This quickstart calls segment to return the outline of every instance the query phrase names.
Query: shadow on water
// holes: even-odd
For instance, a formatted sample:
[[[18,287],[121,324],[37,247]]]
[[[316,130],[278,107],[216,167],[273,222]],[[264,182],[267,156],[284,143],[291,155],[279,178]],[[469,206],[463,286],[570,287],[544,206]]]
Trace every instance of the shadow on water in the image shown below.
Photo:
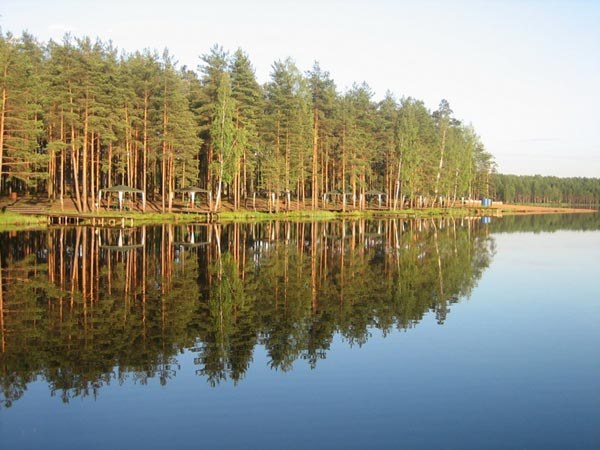
[[[213,386],[225,380],[240,381],[252,362],[255,346],[264,346],[273,370],[288,371],[299,359],[314,367],[328,352],[334,336],[339,335],[352,346],[365,344],[373,327],[385,333],[413,328],[430,312],[443,325],[452,304],[469,295],[494,255],[494,241],[484,220],[359,220],[353,221],[174,226],[170,225],[119,229],[78,227],[0,234],[0,352],[0,382],[3,406],[8,406],[25,394],[28,384],[41,379],[65,402],[77,396],[98,395],[103,385],[128,380],[143,384],[154,378],[165,384],[181,369],[176,356],[186,349],[194,353],[194,371]]]

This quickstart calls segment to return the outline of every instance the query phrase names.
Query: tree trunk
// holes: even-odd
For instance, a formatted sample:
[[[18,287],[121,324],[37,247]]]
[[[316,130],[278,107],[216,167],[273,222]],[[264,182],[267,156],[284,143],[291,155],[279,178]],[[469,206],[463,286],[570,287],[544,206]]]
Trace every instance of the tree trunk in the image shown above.
[[[317,176],[318,162],[318,136],[319,130],[318,109],[314,107],[314,117],[313,138],[312,161],[312,210],[316,209],[318,205],[318,186],[317,182],[318,178]]]
[[[147,165],[148,143],[148,94],[146,90],[144,98],[144,108],[143,131],[143,184],[142,189],[144,192],[145,197],[147,200]]]
[[[444,125],[442,132],[442,139],[440,149],[440,157],[437,174],[436,175],[436,179],[434,193],[434,202],[432,206],[438,201],[439,183],[443,166],[445,149],[446,144],[446,140],[448,125]]]
[[[289,190],[290,174],[290,145],[289,132],[289,128],[286,128],[286,132],[285,155],[285,183],[284,187],[286,192]]]
[[[80,193],[79,180],[79,165],[78,150],[76,146],[76,141],[75,137],[76,135],[75,130],[73,124],[71,127],[71,157],[73,176],[74,180],[75,200],[78,211],[82,211],[82,206]]]
[[[132,187],[131,166],[131,135],[128,109],[126,105],[124,109],[125,121],[125,162],[126,160],[125,167],[125,171],[127,175],[127,185]]]
[[[454,207],[457,197],[458,181],[459,169],[457,168],[455,172],[455,180],[453,193],[451,207]]]
[[[107,187],[111,187],[112,185],[112,142],[109,142],[108,147],[108,174]]]
[[[83,211],[88,211],[88,180],[87,176],[88,172],[88,150],[87,145],[89,125],[89,121],[88,100],[86,96],[84,112],[84,125],[83,134],[82,157],[82,203]]]
[[[168,211],[172,213],[172,205],[174,193],[175,185],[175,180],[174,159],[173,150],[171,146],[169,146],[169,152],[168,150],[169,158],[168,181]]]
[[[99,137],[98,136],[97,144],[96,149],[97,147],[96,167],[96,171],[95,175],[96,183],[96,189],[100,190],[101,182],[101,173],[100,169],[101,155],[101,150]],[[96,196],[97,192],[94,192],[94,196]]]
[[[222,188],[223,168],[223,161],[221,158],[220,163],[220,169],[219,176],[217,184],[217,190],[215,202],[214,207],[214,212],[217,212],[220,204],[222,192]]]
[[[4,145],[4,136],[5,130],[6,114],[8,95],[6,87],[6,80],[4,83],[2,90],[2,97],[0,117],[0,186],[1,188],[2,172],[3,167]],[[4,68],[3,76],[5,81],[8,73],[8,62]]]
[[[64,202],[65,180],[65,156],[66,148],[63,146],[61,149],[61,153],[60,160],[61,158],[60,181],[60,199],[61,211],[65,210],[64,209]],[[62,144],[66,144],[66,139],[64,125],[64,113],[61,107],[60,122],[60,140]]]
[[[398,167],[396,177],[396,184],[395,188],[396,188],[394,199],[394,204],[393,208],[396,209],[398,208],[398,201],[401,195],[402,195],[401,190],[401,179],[402,161],[402,157],[401,157],[399,162],[398,163]],[[400,208],[401,210],[403,206],[403,202],[401,198]]]
[[[94,200],[96,196],[95,174],[95,138],[94,132],[91,133],[90,148],[90,154],[89,158],[90,162],[90,191],[92,198],[92,205],[95,203]]]
[[[165,83],[164,94],[164,98],[163,100],[164,104],[163,119],[163,130],[162,153],[162,177],[161,181],[162,183],[161,187],[162,191],[162,212],[165,212],[166,209],[165,198],[167,187],[167,173],[168,169],[167,164],[167,124],[168,122],[166,98],[167,94],[167,88]],[[169,198],[170,201],[170,195]]]
[[[49,149],[48,170],[48,179],[46,188],[49,201],[50,200],[55,200],[56,195],[55,191],[56,175],[56,153],[54,150],[50,151]],[[48,124],[48,135],[49,141],[52,141],[54,137],[54,129],[52,124]]]
[[[346,179],[345,172],[346,168],[345,145],[345,141],[346,131],[345,126],[342,131],[342,158],[341,175],[342,207],[342,211],[346,213],[346,187],[345,180]]]

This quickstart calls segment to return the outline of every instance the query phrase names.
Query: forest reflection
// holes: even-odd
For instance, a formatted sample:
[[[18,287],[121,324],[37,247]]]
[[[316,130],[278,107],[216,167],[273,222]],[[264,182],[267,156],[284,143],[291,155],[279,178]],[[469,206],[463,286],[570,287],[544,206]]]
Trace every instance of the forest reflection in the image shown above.
[[[351,345],[365,344],[374,328],[387,332],[412,328],[429,312],[443,325],[452,304],[469,295],[494,255],[494,243],[485,224],[478,220],[380,220],[212,225],[168,225],[131,228],[53,228],[47,231],[0,234],[0,326],[1,340],[0,369],[1,403],[7,407],[24,394],[29,383],[42,379],[49,385],[51,393],[66,402],[77,396],[97,395],[104,384],[129,380],[143,384],[156,377],[163,385],[181,369],[176,356],[186,350],[194,352],[194,371],[213,386],[225,380],[240,381],[251,363],[255,346],[264,346],[272,369],[288,371],[298,359],[314,367],[324,357],[337,333]]]

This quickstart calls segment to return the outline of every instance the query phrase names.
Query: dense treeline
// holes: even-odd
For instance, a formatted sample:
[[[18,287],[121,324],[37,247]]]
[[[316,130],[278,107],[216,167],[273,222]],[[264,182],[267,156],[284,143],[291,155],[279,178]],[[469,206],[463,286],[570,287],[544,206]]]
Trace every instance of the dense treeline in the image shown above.
[[[565,178],[538,175],[532,176],[516,175],[494,174],[492,178],[492,190],[495,194],[496,199],[509,203],[515,203],[564,204],[576,206],[596,207],[600,206],[600,179],[579,177]]]
[[[248,56],[240,49],[231,54],[216,46],[203,56],[197,72],[184,67],[178,68],[172,55],[147,50],[124,55],[110,43],[66,36],[62,42],[41,43],[26,33],[21,38],[0,34],[0,165],[1,169],[0,194],[16,191],[43,192],[52,200],[72,199],[79,211],[93,210],[97,190],[121,184],[140,189],[165,210],[171,208],[174,191],[195,186],[213,192],[215,210],[226,195],[236,208],[255,192],[297,200],[298,207],[317,207],[326,193],[335,193],[345,207],[363,208],[375,191],[387,193],[383,198],[388,208],[429,204],[452,204],[462,197],[486,196],[493,162],[474,130],[455,119],[447,101],[442,100],[437,111],[429,111],[421,101],[408,97],[397,100],[388,92],[382,101],[375,101],[368,84],[356,84],[345,92],[338,91],[332,78],[317,64],[303,74],[290,59],[274,62],[268,83],[259,84]]]

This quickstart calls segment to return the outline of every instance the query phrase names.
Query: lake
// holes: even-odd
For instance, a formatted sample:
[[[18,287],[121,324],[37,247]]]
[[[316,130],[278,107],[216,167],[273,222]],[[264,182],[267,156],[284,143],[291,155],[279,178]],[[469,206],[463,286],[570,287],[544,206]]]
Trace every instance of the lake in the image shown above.
[[[162,448],[195,449],[595,449],[600,448],[600,220],[599,214],[432,220],[371,220],[213,225],[171,225],[119,228],[74,227],[0,234],[0,449]]]

